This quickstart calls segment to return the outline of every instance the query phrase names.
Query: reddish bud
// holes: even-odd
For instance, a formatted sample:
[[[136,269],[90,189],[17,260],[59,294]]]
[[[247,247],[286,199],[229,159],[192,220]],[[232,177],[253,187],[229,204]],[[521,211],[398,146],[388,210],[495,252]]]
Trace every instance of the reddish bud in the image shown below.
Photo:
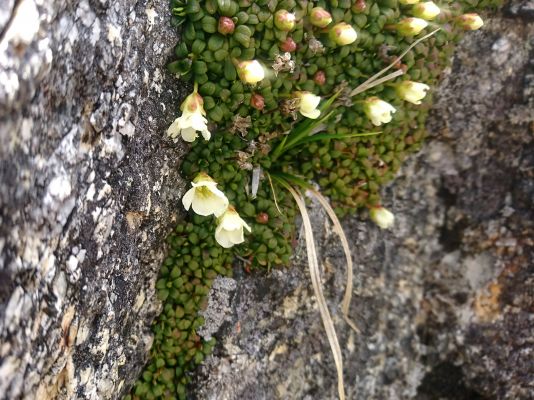
[[[230,18],[223,16],[222,15],[219,19],[218,28],[218,32],[222,34],[223,35],[231,34],[233,33],[235,28],[235,24],[233,20]]]
[[[324,71],[320,70],[316,72],[313,78],[314,81],[317,85],[322,86],[325,84],[326,80],[326,76]]]
[[[256,218],[256,222],[260,224],[267,224],[269,220],[269,217],[267,213],[263,212],[257,214]]]
[[[280,49],[284,52],[289,52],[289,53],[293,52],[297,49],[297,45],[294,40],[290,37],[287,37],[285,41],[280,44]]]
[[[358,13],[364,12],[367,7],[365,0],[358,0],[353,4],[352,9],[352,11]]]
[[[264,106],[264,98],[262,95],[255,93],[251,96],[250,104],[252,107],[257,109],[258,110],[263,110]]]

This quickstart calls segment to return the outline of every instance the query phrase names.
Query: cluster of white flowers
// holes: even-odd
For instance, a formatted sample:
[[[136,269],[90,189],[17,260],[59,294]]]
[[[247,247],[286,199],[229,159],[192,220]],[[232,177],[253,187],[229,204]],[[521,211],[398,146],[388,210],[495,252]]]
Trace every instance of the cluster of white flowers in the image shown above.
[[[244,229],[251,231],[250,226],[240,217],[235,208],[229,205],[229,202],[225,194],[217,188],[217,183],[207,174],[200,172],[192,182],[192,188],[188,190],[181,200],[186,210],[192,208],[195,213],[199,215],[206,216],[214,215],[217,219],[218,224],[215,231],[215,239],[222,247],[229,248],[236,244],[244,243]]]
[[[250,233],[251,228],[241,219],[222,191],[216,188],[217,184],[206,174],[200,173],[192,183],[192,188],[183,196],[183,204],[186,209],[192,208],[195,213],[205,216],[213,214],[219,220],[215,235],[217,242],[224,247],[229,247],[244,241],[243,229],[247,229]],[[206,113],[203,107],[203,99],[197,92],[196,83],[195,89],[185,100],[181,106],[182,115],[173,122],[167,130],[167,135],[176,140],[180,134],[184,141],[194,142],[200,133],[205,140],[210,140],[211,134],[207,125]],[[401,4],[412,5],[412,17],[402,19],[396,25],[397,32],[401,35],[408,36],[418,35],[428,26],[428,22],[436,18],[441,12],[440,8],[431,1],[421,3],[417,0],[399,0]],[[375,127],[392,121],[392,114],[397,111],[392,105],[376,97],[372,97],[363,101],[363,111]],[[265,67],[258,60],[234,61],[239,78],[245,83],[253,85],[262,81],[266,75]],[[406,80],[395,85],[396,94],[403,100],[418,105],[428,92],[429,86],[423,83]],[[322,114],[318,107],[321,100],[319,96],[307,91],[299,91],[294,94],[300,114],[307,118],[316,119]],[[355,42],[358,36],[353,27],[343,21],[331,27],[328,31],[330,40],[336,45],[341,46],[349,45]],[[319,6],[310,11],[310,23],[322,29],[327,28],[333,20],[331,14]],[[294,29],[296,21],[295,15],[284,10],[279,10],[274,17],[277,28],[288,32]],[[477,14],[465,14],[456,18],[456,23],[465,30],[479,29],[484,23]],[[389,227],[393,222],[393,214],[381,207],[376,207],[371,210],[371,218],[381,227]]]

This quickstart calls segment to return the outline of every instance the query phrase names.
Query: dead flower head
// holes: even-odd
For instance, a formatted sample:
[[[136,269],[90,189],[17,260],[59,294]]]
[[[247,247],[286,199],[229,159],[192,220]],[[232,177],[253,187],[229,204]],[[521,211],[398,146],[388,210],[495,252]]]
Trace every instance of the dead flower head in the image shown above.
[[[249,160],[252,156],[252,154],[242,151],[236,151],[236,155],[237,163],[239,167],[245,170],[250,170],[254,169],[252,164]]]
[[[310,50],[314,55],[321,54],[325,52],[325,49],[322,43],[314,37],[310,37],[308,41],[308,45]]]
[[[297,112],[299,108],[300,102],[300,98],[297,97],[281,101],[280,109],[283,115],[291,115],[294,120],[298,119],[297,118]]]
[[[337,99],[335,100],[334,105],[340,106],[351,107],[353,103],[352,100],[350,93],[351,93],[351,89],[348,87],[348,83],[346,81],[342,81],[339,85],[335,87],[334,91],[337,92],[341,89],[341,92]]]
[[[232,134],[239,133],[244,138],[247,134],[248,128],[250,128],[252,124],[251,122],[251,118],[250,116],[244,117],[239,116],[241,115],[235,115],[233,119],[233,121],[232,125],[229,130]]]
[[[272,66],[276,76],[280,72],[288,72],[293,73],[295,69],[295,62],[291,58],[291,54],[288,52],[284,52],[286,53],[276,55],[275,60]]]

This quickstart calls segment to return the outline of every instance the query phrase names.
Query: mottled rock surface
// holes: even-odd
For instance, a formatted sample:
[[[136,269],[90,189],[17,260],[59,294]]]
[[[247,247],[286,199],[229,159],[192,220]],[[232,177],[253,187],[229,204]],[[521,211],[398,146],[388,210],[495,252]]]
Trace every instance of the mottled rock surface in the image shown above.
[[[103,399],[117,398],[134,382],[146,359],[151,342],[150,324],[160,306],[155,299],[154,283],[164,252],[162,241],[175,222],[178,202],[184,187],[177,170],[184,149],[166,141],[163,135],[165,128],[176,115],[181,93],[180,83],[165,72],[165,65],[178,38],[170,23],[168,0],[114,1],[19,0],[0,2],[0,383],[0,399],[36,398]]]
[[[162,240],[179,217],[177,204],[185,186],[176,171],[186,147],[165,141],[163,132],[175,115],[183,91],[179,82],[163,70],[177,38],[170,24],[167,0],[127,2],[104,0],[6,0],[0,7],[0,398],[116,399],[125,393],[138,376],[151,345],[150,324],[159,307],[154,295],[154,283],[164,252]],[[344,351],[347,389],[352,399],[528,399],[533,397],[533,260],[532,239],[534,85],[532,1],[513,1],[480,32],[472,33],[461,43],[450,74],[437,93],[437,102],[429,126],[432,137],[423,151],[407,163],[395,184],[386,189],[384,203],[397,214],[396,229],[385,233],[358,217],[343,222],[351,240],[355,266],[354,291],[351,314],[362,332],[356,335],[342,322],[338,307],[344,282],[341,250],[318,207],[313,208],[324,271],[326,290]],[[192,390],[198,399],[335,399],[335,372],[304,262],[301,242],[294,268],[247,276],[238,267],[235,279],[216,283],[204,335],[217,335],[221,343],[199,372]]]
[[[355,266],[354,291],[351,313],[362,333],[355,334],[342,320],[339,310],[345,277],[342,251],[323,214],[314,206],[317,235],[325,267],[324,282],[344,353],[346,390],[349,399],[440,399],[461,400],[484,399],[534,399],[534,307],[534,210],[534,24],[529,24],[530,14],[519,11],[529,5],[516,2],[490,21],[482,31],[468,34],[459,47],[450,71],[436,95],[436,103],[428,124],[431,136],[422,152],[405,165],[395,183],[384,190],[384,202],[397,216],[395,229],[387,233],[355,216],[343,223],[350,238]],[[295,268],[263,274],[236,276],[236,291],[212,294],[224,298],[234,295],[224,323],[220,327],[217,352],[203,364],[194,387],[197,399],[337,399],[335,367],[313,297],[301,243]]]

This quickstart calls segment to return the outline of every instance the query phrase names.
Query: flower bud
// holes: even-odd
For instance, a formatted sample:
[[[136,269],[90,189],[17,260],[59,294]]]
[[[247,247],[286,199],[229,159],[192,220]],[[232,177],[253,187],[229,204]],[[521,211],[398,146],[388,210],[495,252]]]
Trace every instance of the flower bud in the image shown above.
[[[405,5],[410,5],[419,3],[420,0],[399,0],[399,3]]]
[[[409,81],[403,81],[396,86],[396,91],[399,97],[404,100],[417,105],[421,104],[421,100],[425,97],[428,90],[429,90],[429,86],[425,84],[417,82]]]
[[[377,97],[372,97],[365,100],[364,105],[364,111],[367,116],[375,126],[379,126],[385,123],[390,122],[392,118],[391,114],[396,112],[396,109],[390,104],[382,100]]]
[[[260,212],[256,217],[256,222],[260,224],[267,224],[269,220],[269,216],[268,214],[264,212]]]
[[[360,13],[364,11],[367,7],[365,0],[357,0],[353,5],[351,9],[352,9],[352,11],[356,13]]]
[[[240,78],[243,82],[252,84],[263,80],[265,76],[265,72],[262,65],[256,60],[249,61],[242,61],[237,64],[237,72]]]
[[[459,16],[457,20],[459,24],[463,29],[468,30],[476,30],[483,26],[483,24],[484,24],[482,19],[478,14],[474,13],[468,13],[470,14],[466,14]]]
[[[398,33],[404,36],[414,36],[420,33],[424,29],[429,25],[425,20],[418,18],[403,18],[397,25],[397,29]]]
[[[295,26],[296,18],[294,14],[282,9],[277,11],[274,16],[274,23],[276,27],[280,30],[285,31],[291,31]]]
[[[441,10],[434,2],[430,1],[426,2],[417,4],[412,8],[412,12],[415,17],[424,19],[425,20],[433,20],[436,16],[440,14]]]
[[[317,85],[322,86],[326,83],[326,76],[324,71],[320,70],[316,72],[313,78],[314,81]]]
[[[290,37],[287,37],[285,41],[280,44],[280,49],[284,52],[289,52],[289,53],[293,52],[297,49],[297,45],[295,41]]]
[[[218,32],[222,34],[223,35],[231,34],[233,33],[235,28],[235,24],[233,20],[230,18],[223,16],[222,15],[219,19],[218,26]]]
[[[318,27],[323,28],[327,26],[332,22],[332,18],[331,14],[321,7],[316,7],[311,10],[310,15],[310,20],[311,24]]]
[[[252,107],[258,110],[263,110],[265,105],[264,102],[264,98],[262,95],[255,93],[251,96],[250,104]]]
[[[347,23],[342,22],[337,24],[331,28],[329,34],[332,41],[341,46],[350,44],[354,42],[357,38],[357,34],[355,30]]]
[[[392,227],[395,219],[394,214],[385,208],[381,206],[377,206],[370,209],[370,216],[373,221],[382,229],[387,229]]]

